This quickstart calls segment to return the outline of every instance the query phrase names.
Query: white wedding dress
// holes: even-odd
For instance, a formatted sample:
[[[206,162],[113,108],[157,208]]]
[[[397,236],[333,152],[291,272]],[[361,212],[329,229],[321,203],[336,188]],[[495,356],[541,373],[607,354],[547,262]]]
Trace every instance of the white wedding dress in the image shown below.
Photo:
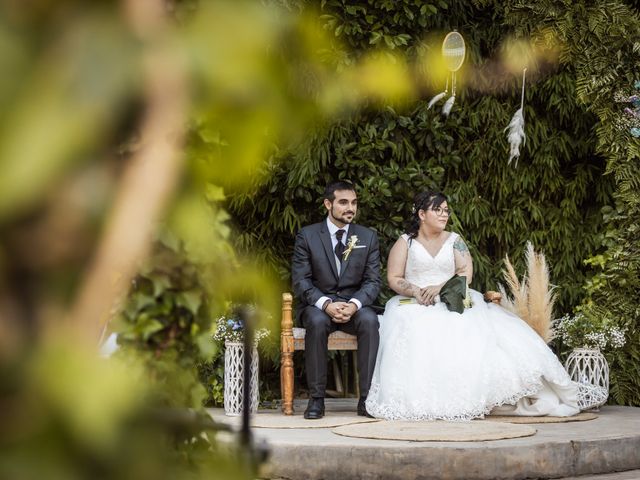
[[[486,304],[481,294],[471,289],[473,306],[460,314],[449,311],[444,303],[438,302],[434,305],[400,304],[398,300],[408,297],[396,296],[387,302],[380,329],[380,343],[372,383],[366,402],[367,411],[376,418],[411,420],[468,420],[490,414],[540,416],[569,416],[579,413],[577,402],[577,388],[553,353],[535,331],[521,319],[496,304]],[[453,244],[458,234],[452,233],[434,258],[418,241],[409,242],[407,234],[402,236],[409,244],[405,275],[406,280],[420,287],[442,283],[455,274]]]

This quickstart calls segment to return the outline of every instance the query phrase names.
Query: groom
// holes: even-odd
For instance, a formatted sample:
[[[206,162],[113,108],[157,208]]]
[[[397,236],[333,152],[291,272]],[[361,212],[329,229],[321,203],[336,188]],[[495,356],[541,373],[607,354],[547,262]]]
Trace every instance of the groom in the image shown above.
[[[306,330],[305,343],[305,365],[310,397],[304,417],[308,419],[321,419],[324,415],[324,400],[327,375],[327,351],[328,335],[338,329],[357,336],[358,343],[357,358],[359,377],[360,397],[357,410],[358,415],[369,416],[365,408],[365,402],[371,382],[379,343],[378,322],[377,315],[371,307],[381,289],[379,247],[376,233],[365,227],[352,223],[357,211],[357,196],[353,185],[349,182],[339,181],[328,185],[325,190],[323,202],[328,214],[324,221],[302,228],[296,237],[292,265],[292,276],[294,293],[299,302],[298,316]]]

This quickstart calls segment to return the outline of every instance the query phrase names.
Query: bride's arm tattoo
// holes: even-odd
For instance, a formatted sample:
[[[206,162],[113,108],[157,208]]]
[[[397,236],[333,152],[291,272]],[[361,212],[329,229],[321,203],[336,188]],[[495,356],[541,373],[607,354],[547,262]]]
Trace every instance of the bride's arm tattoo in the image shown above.
[[[458,237],[454,242],[453,248],[460,252],[463,256],[465,254],[469,254],[469,250],[466,244],[462,239],[461,237]]]
[[[416,287],[412,284],[404,279],[400,279],[397,283],[397,287],[398,287],[396,291],[398,294],[407,296],[412,297],[416,295],[414,295],[415,289]]]
[[[469,281],[472,274],[473,269],[472,258],[468,248],[466,244],[462,238],[458,237],[454,242],[453,248],[456,253],[457,251],[456,268],[456,273],[462,275],[466,275]]]

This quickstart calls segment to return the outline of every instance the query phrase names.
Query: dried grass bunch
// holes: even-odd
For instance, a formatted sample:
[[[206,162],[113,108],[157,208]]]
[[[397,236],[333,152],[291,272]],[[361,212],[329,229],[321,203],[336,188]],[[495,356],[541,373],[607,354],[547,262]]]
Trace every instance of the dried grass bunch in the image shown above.
[[[531,243],[528,241],[526,253],[527,273],[520,281],[507,255],[504,260],[506,268],[503,273],[507,289],[502,285],[498,285],[502,296],[501,305],[527,322],[542,338],[547,343],[553,338],[552,325],[553,308],[555,301],[554,287],[549,282],[549,271],[544,254],[535,252]]]

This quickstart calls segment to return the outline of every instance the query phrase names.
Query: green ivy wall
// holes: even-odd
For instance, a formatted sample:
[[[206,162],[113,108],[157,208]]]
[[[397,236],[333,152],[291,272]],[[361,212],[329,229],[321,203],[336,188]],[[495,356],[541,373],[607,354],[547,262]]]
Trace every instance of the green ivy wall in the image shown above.
[[[616,319],[630,329],[626,348],[608,357],[612,363],[612,394],[617,403],[640,404],[638,273],[640,253],[637,246],[640,180],[637,141],[617,125],[623,107],[612,100],[615,91],[629,89],[637,75],[640,22],[637,11],[621,2],[579,2],[545,1],[534,2],[373,0],[348,2],[329,0],[296,4],[313,13],[337,39],[327,58],[338,70],[376,48],[402,53],[414,61],[430,49],[424,39],[441,36],[454,27],[464,35],[468,49],[466,72],[451,116],[444,120],[438,109],[426,110],[427,103],[438,87],[425,88],[422,98],[406,106],[370,105],[335,123],[321,127],[296,147],[276,151],[248,193],[232,195],[229,205],[237,229],[236,246],[259,254],[282,275],[284,285],[289,283],[289,266],[294,236],[300,226],[322,219],[321,196],[324,185],[333,178],[351,179],[357,186],[360,203],[359,222],[378,230],[384,259],[408,217],[413,193],[426,188],[437,188],[448,194],[454,212],[450,226],[467,240],[475,260],[475,289],[495,289],[506,253],[520,265],[527,240],[546,254],[558,295],[557,314],[569,312],[580,304]],[[517,167],[507,164],[508,146],[503,131],[520,102],[520,76],[496,72],[495,64],[508,37],[531,38],[549,47],[549,37],[559,53],[558,62],[547,65],[529,79],[525,102],[527,140]]]

